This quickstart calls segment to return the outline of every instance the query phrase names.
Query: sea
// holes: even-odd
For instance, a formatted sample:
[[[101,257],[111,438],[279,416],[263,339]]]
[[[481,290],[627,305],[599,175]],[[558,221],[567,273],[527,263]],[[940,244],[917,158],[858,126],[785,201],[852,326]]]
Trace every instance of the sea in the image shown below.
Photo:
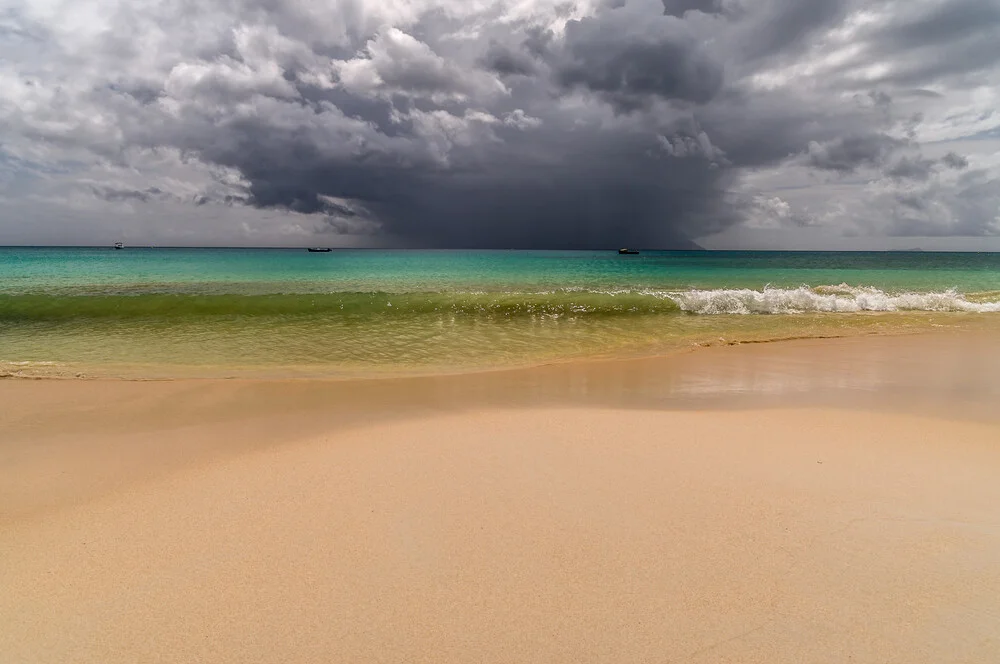
[[[473,371],[584,359],[652,356],[703,346],[803,338],[906,333],[938,328],[1000,327],[1000,253],[868,252],[644,251],[637,255],[619,255],[617,251],[391,250],[345,249],[313,254],[303,249],[0,247],[0,376],[168,378],[183,377],[339,377]]]

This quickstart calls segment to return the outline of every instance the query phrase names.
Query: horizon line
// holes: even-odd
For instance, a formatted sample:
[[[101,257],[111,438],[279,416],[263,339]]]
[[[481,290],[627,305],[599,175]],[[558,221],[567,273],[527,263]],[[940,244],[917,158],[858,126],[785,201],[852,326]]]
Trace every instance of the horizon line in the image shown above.
[[[702,253],[744,252],[773,253],[973,253],[977,254],[1000,253],[1000,250],[993,250],[916,248],[898,249],[799,249],[777,248],[772,249],[746,248],[709,249],[705,248],[687,249],[652,248],[636,247],[641,252]],[[564,251],[568,252],[579,251],[618,251],[619,247],[568,248],[564,247],[513,247],[509,248],[493,247],[389,247],[367,246],[325,246],[321,247],[333,251]],[[274,245],[160,245],[139,244],[125,246],[122,250],[149,249],[258,249],[300,251],[319,247],[319,245],[288,246]],[[102,249],[115,250],[113,245],[97,244],[86,245],[74,244],[0,244],[0,249]]]

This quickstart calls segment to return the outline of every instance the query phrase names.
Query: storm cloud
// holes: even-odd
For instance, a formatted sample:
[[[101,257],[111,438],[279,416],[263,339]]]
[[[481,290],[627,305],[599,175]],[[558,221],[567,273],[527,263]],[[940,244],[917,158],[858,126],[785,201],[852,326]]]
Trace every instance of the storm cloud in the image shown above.
[[[990,136],[1000,124],[992,115],[1000,73],[1000,3],[965,0],[915,0],[904,5],[886,0],[637,0],[446,2],[213,0],[145,5],[98,0],[22,0],[0,14],[0,191],[9,213],[0,223],[10,237],[33,208],[51,216],[53,206],[110,215],[123,208],[169,224],[185,211],[194,220],[219,205],[247,214],[242,226],[266,238],[269,223],[292,234],[290,242],[312,243],[295,232],[352,236],[360,243],[455,247],[680,247],[739,228],[781,230],[826,227],[831,233],[982,237],[998,233],[995,186],[1000,175],[991,142],[981,140],[968,155],[971,136]],[[225,236],[205,228],[204,237],[224,242]]]

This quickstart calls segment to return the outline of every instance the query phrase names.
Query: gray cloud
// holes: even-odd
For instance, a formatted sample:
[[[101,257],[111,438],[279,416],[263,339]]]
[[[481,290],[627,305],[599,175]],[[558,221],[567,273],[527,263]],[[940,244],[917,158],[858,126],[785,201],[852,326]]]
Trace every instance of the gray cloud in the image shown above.
[[[904,155],[888,167],[884,171],[887,176],[898,179],[926,180],[930,177],[936,164],[936,161],[918,156],[911,157]]]
[[[688,11],[697,11],[708,14],[717,14],[722,12],[723,6],[722,0],[662,0],[665,14],[670,16],[681,17]]]
[[[898,236],[958,236],[979,237],[1000,234],[1000,179],[983,170],[965,172],[954,186],[946,187],[939,182],[932,182],[913,189],[901,191],[890,191],[886,195],[895,205],[888,205],[890,220],[888,234]]]
[[[147,202],[170,197],[157,187],[149,187],[142,190],[119,188],[101,185],[92,185],[91,190],[96,197],[111,202]]]
[[[953,152],[948,152],[942,159],[943,163],[950,168],[959,170],[967,168],[969,163],[967,158],[964,157]]]
[[[537,66],[532,56],[527,52],[507,47],[494,41],[489,46],[481,61],[483,66],[503,76],[529,76],[536,72]]]
[[[894,150],[904,145],[904,141],[884,134],[869,133],[844,136],[825,143],[813,142],[809,144],[806,157],[808,165],[813,168],[847,173],[852,172],[862,166],[877,167],[883,165]],[[912,170],[915,166],[908,159],[897,163],[896,167],[905,170]]]
[[[742,57],[750,60],[779,55],[787,56],[796,54],[814,37],[826,28],[842,23],[851,4],[846,0],[766,0],[762,2],[736,2],[737,11],[746,19],[738,32],[741,42],[740,49]]]
[[[580,86],[599,94],[621,110],[633,110],[648,104],[656,98],[704,104],[712,99],[721,87],[723,79],[722,66],[703,49],[696,36],[683,20],[663,13],[657,0],[634,1],[595,16],[569,22],[566,26],[564,50],[555,68],[557,81],[568,88]]]
[[[917,11],[901,18],[880,32],[886,49],[897,49],[922,48],[953,45],[985,32],[993,32],[1000,23],[1000,5],[988,1],[978,0],[951,0],[947,2],[937,2],[917,6]]]
[[[852,57],[844,58],[835,71],[871,86],[895,86],[925,90],[933,85],[972,86],[982,84],[993,77],[1000,54],[1000,6],[993,0],[915,0],[902,11],[890,4],[884,5],[881,12],[876,11],[875,19],[856,32]],[[875,3],[876,8],[883,3]]]
[[[773,191],[746,189],[754,173],[815,173],[845,182],[855,176],[886,183],[869,201],[885,218],[870,225],[880,232],[991,233],[993,165],[971,168],[969,158],[955,152],[926,157],[920,144],[995,131],[985,81],[997,81],[999,5],[967,0],[915,0],[912,5],[854,0],[619,0],[604,2],[405,3],[223,0],[180,6],[113,5],[107,0],[84,0],[94,25],[77,25],[59,12],[44,12],[26,1],[9,10],[0,39],[0,56],[15,64],[0,72],[0,127],[7,198],[27,179],[41,192],[86,190],[108,205],[189,205],[193,216],[214,205],[244,205],[314,216],[318,232],[389,237],[404,244],[443,246],[679,246],[742,223],[759,229],[840,224],[856,233],[859,215],[823,213],[824,201],[810,200],[808,212]]]

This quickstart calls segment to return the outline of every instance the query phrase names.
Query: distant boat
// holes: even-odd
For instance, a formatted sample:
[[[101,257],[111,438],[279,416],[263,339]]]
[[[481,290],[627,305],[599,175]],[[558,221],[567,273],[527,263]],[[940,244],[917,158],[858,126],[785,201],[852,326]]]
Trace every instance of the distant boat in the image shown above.
[[[331,252],[332,250],[329,248],[312,247],[307,249],[308,252],[321,253]]]
[[[116,250],[120,250],[124,248],[123,242],[118,241],[114,243],[113,248]]]
[[[640,254],[639,250],[635,249],[624,248],[620,248],[618,251],[619,254],[624,255],[626,254],[631,255]]]

